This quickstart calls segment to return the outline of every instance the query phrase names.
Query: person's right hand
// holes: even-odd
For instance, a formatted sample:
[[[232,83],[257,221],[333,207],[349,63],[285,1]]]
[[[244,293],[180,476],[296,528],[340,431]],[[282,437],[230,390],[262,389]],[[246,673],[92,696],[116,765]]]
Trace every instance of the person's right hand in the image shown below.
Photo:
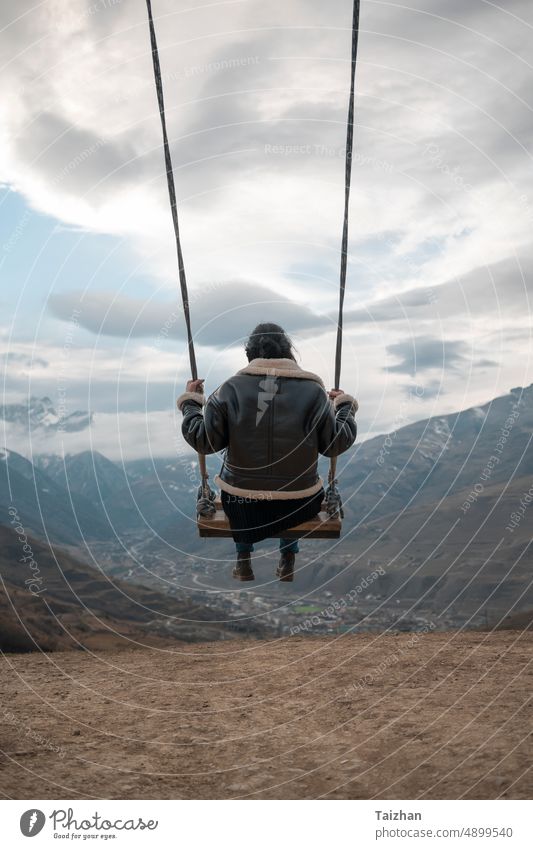
[[[328,393],[329,398],[332,400],[336,397],[340,395],[345,394],[344,390],[338,389],[331,389]]]
[[[186,388],[186,392],[195,392],[203,394],[204,384],[204,379],[196,379],[187,381]]]

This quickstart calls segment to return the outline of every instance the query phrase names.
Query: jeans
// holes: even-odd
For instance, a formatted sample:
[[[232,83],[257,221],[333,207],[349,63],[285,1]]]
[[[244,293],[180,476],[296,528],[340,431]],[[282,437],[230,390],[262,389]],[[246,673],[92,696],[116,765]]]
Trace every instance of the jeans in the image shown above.
[[[289,539],[281,538],[279,544],[280,552],[285,552],[298,553],[299,550],[298,539]],[[254,551],[254,545],[251,543],[241,543],[237,542],[235,545],[238,553],[250,553]]]

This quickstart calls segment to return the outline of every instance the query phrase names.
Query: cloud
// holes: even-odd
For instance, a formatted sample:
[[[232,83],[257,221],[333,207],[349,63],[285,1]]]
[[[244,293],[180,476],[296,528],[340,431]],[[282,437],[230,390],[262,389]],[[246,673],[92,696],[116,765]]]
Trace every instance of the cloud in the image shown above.
[[[195,8],[189,4],[160,2],[156,15],[186,258],[197,271],[192,281],[215,275],[229,280],[236,273],[280,290],[294,266],[320,264],[328,277],[337,273],[343,190],[343,164],[348,76],[350,2],[337,3],[334,11],[317,2],[273,0],[270,4],[231,3]],[[428,286],[503,258],[529,241],[530,228],[519,198],[533,189],[527,144],[531,131],[527,27],[519,25],[514,13],[531,19],[531,9],[516,0],[500,10],[491,4],[434,3],[407,10],[403,4],[369,4],[363,11],[358,88],[351,269],[357,271],[361,250],[380,239],[379,251],[370,254],[369,270],[379,264],[392,285],[404,278],[418,283],[423,272]],[[150,261],[151,270],[172,285],[175,268],[144,4],[115,3],[88,6],[80,0],[59,0],[53,7],[22,2],[17,16],[6,6],[2,46],[8,59],[5,147],[0,148],[0,174],[36,207],[84,228],[128,236],[131,248]],[[414,250],[430,240],[441,245],[441,257],[404,264],[397,248]],[[322,299],[321,282],[308,275],[304,301]]]
[[[465,276],[449,279],[438,285],[428,286],[419,286],[401,291],[389,297],[371,301],[362,308],[345,310],[345,324],[379,324],[383,322],[405,322],[408,327],[411,322],[425,322],[428,326],[438,324],[444,326],[452,319],[459,319],[463,326],[470,324],[469,333],[474,332],[479,319],[490,318],[491,322],[497,321],[504,327],[516,329],[516,322],[521,318],[529,326],[533,288],[533,251],[523,251],[514,257],[475,269]]]
[[[382,299],[368,303],[365,307],[345,311],[345,323],[374,323],[404,320],[414,313],[418,308],[425,307],[434,299],[437,287],[430,289],[417,288],[400,292],[392,297]]]
[[[439,398],[446,393],[440,380],[427,380],[422,384],[407,384],[403,386],[404,395],[410,399],[414,397],[417,401],[433,401]]]
[[[114,460],[143,458],[151,456],[171,457],[176,455],[177,445],[180,451],[184,450],[181,438],[181,416],[171,409],[163,411],[141,412],[102,413],[95,415],[94,420],[87,429],[73,432],[48,433],[38,429],[31,433],[12,423],[5,424],[2,428],[2,439],[8,448],[30,458],[40,454],[72,454],[88,450],[97,450]]]
[[[4,404],[27,409],[31,398],[49,398],[53,407],[64,418],[81,410],[112,413],[118,409],[125,412],[173,409],[177,395],[182,392],[188,373],[188,367],[185,344],[178,346],[183,350],[176,350],[176,343],[162,338],[160,345],[148,345],[137,339],[122,341],[113,348],[101,345],[96,338],[94,345],[80,344],[79,335],[86,336],[81,329],[70,326],[71,345],[65,348],[58,339],[57,328],[55,333],[56,345],[47,344],[48,364],[46,368],[36,366],[30,370],[8,367],[4,372],[0,410]],[[213,360],[209,373],[211,385],[223,378],[226,358],[219,356]],[[31,359],[31,345],[18,343],[10,353],[18,357]]]
[[[18,140],[18,152],[26,161],[39,163],[39,169],[46,174],[51,184],[60,191],[83,196],[90,191],[93,204],[97,201],[98,195],[104,197],[111,191],[142,177],[142,162],[132,161],[134,156],[132,149],[118,139],[107,138],[90,129],[77,127],[61,116],[46,111],[35,117],[30,126],[21,133]]]
[[[35,356],[24,353],[13,351],[7,351],[3,352],[0,352],[0,361],[3,361],[7,368],[9,369],[13,368],[18,371],[21,369],[46,368],[49,366],[49,361],[40,356]]]
[[[442,327],[452,318],[459,318],[462,325],[470,323],[472,329],[483,316],[509,324],[517,332],[516,318],[522,316],[527,323],[530,312],[530,299],[533,295],[533,254],[525,253],[518,257],[475,270],[465,277],[449,280],[437,286],[411,288],[389,297],[370,301],[362,307],[344,310],[344,326],[365,324],[376,325],[391,323],[405,324],[408,332],[411,322],[422,322],[430,328],[436,323]],[[246,281],[218,282],[207,283],[192,294],[190,301],[196,342],[206,345],[228,345],[239,341],[268,313],[269,319],[283,325],[291,332],[324,332],[336,330],[337,312],[321,314],[262,285]],[[155,340],[165,337],[185,339],[185,329],[181,304],[178,293],[172,301],[157,298],[139,299],[126,294],[97,291],[71,291],[50,295],[47,309],[57,318],[70,322],[73,313],[79,313],[79,324],[94,333],[106,336],[151,338]]]
[[[381,430],[394,422],[406,375],[448,365],[443,393],[432,379],[423,381],[439,410],[479,403],[530,379],[532,262],[529,249],[533,212],[530,38],[533,7],[524,0],[509,0],[502,9],[495,4],[416,0],[410,7],[393,2],[363,4],[357,90],[343,380],[361,396],[369,431]],[[238,343],[266,313],[297,336],[305,366],[326,375],[334,346],[343,191],[351,0],[328,5],[321,0],[192,4],[183,0],[158,0],[156,15],[183,242],[196,336],[213,382],[239,366]],[[144,4],[61,0],[43,5],[24,0],[0,7],[0,45],[5,56],[0,178],[33,208],[90,234],[110,234],[129,257],[122,278],[118,252],[79,277],[64,233],[36,247],[35,256],[65,270],[41,324],[39,293],[4,338],[27,339],[33,326],[39,327],[34,349],[51,365],[31,370],[36,393],[55,397],[55,373],[69,372],[71,399],[92,392],[98,409],[112,410],[119,382],[120,400],[132,414],[150,385],[152,409],[170,404],[176,370],[182,380],[188,368],[176,284],[176,267]],[[98,336],[77,339],[65,364],[52,315],[66,322],[79,305],[80,327]],[[10,360],[6,384],[13,397],[28,390],[22,361]],[[9,250],[9,261],[27,267],[30,223]],[[128,276],[128,286],[115,299],[104,288]],[[81,297],[81,286],[96,281]],[[470,367],[466,381],[459,367]]]
[[[239,281],[229,284],[207,284],[204,291],[195,294],[190,303],[193,319],[195,341],[200,345],[223,346],[241,344],[256,324],[267,319],[281,324],[290,332],[314,329],[329,329],[335,325],[325,317],[318,315],[308,308],[257,284]],[[67,292],[51,295],[48,301],[49,310],[55,317],[68,321],[75,311],[80,325],[96,334],[129,338],[134,337],[151,338],[154,342],[166,338],[186,339],[182,307],[177,297],[173,301],[147,300],[105,292]]]
[[[384,367],[385,371],[409,374],[413,376],[421,372],[437,369],[456,369],[468,361],[469,348],[467,344],[458,340],[444,340],[423,336],[396,343],[387,346],[387,353],[394,357],[400,358],[401,362],[391,366]]]

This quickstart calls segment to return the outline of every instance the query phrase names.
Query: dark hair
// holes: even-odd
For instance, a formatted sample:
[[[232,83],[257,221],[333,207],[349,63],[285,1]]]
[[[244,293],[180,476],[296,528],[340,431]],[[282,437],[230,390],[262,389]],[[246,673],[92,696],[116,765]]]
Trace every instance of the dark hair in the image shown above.
[[[273,323],[263,323],[258,325],[252,332],[245,346],[245,351],[249,361],[258,358],[265,358],[269,359],[280,358],[289,358],[294,360],[293,347],[292,342],[282,327]]]

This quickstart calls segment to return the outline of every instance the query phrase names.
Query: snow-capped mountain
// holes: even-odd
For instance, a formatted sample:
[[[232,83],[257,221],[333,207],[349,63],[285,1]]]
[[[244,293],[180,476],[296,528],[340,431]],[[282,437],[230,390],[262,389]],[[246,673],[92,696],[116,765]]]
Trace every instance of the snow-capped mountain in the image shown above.
[[[70,432],[82,431],[91,425],[93,416],[91,412],[78,410],[68,414],[62,415],[57,412],[51,399],[47,396],[40,398],[31,395],[25,402],[0,405],[0,418],[7,422],[23,427],[26,431],[45,433]]]

